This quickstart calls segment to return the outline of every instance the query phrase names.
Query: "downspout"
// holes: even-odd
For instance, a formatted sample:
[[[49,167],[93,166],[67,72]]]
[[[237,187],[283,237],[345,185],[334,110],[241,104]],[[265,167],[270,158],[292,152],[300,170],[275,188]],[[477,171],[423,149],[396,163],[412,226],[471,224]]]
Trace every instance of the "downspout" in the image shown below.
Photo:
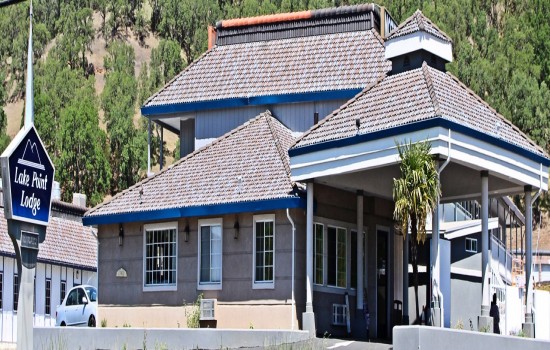
[[[439,284],[439,280],[438,283],[434,284],[434,288],[438,298],[439,298],[440,316],[441,327],[444,328],[444,297],[440,289]],[[448,131],[448,153],[446,161],[439,167],[438,172],[438,182],[442,172],[450,162],[451,158],[451,128]],[[440,268],[438,264],[438,269],[440,272]],[[437,221],[439,222],[439,218],[438,216]],[[439,206],[439,200],[438,203]],[[438,224],[439,229],[439,223]],[[433,231],[432,234],[433,236]],[[439,265],[439,260],[438,263]],[[439,247],[438,248],[439,251]]]
[[[295,275],[294,277],[295,269],[295,232],[296,230],[294,222],[290,216],[289,207],[286,210],[288,220],[291,224],[292,228],[292,246],[291,253],[292,251],[291,267],[292,271],[291,272],[291,309],[292,307],[291,316],[291,329],[294,330],[294,325],[295,301],[294,293]]]
[[[532,316],[535,312],[533,305],[534,298],[533,294],[532,281],[534,278],[532,273],[533,269],[532,257],[533,256],[529,257],[530,265],[530,269],[531,271],[529,281],[526,281],[526,289],[528,294],[527,297],[527,312],[529,312],[529,308]],[[531,208],[535,202],[538,198],[542,192],[542,163],[540,164],[539,179],[539,188],[537,192],[533,197],[530,202]],[[532,226],[531,228],[531,237],[532,235]],[[531,253],[532,256],[532,249],[530,249]],[[526,251],[527,253],[527,246]],[[533,321],[534,323],[534,316]],[[531,211],[532,214],[532,208]],[[529,219],[532,220],[532,218]],[[532,243],[532,238],[531,241]]]

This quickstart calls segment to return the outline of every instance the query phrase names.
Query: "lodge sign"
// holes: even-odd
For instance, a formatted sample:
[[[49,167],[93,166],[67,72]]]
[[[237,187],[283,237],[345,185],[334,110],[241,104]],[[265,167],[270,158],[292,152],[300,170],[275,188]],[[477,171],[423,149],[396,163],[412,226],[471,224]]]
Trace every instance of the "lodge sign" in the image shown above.
[[[0,157],[4,192],[4,207],[6,219],[13,219],[40,225],[47,225],[49,221],[51,205],[51,195],[54,177],[54,167],[34,126],[20,131]]]

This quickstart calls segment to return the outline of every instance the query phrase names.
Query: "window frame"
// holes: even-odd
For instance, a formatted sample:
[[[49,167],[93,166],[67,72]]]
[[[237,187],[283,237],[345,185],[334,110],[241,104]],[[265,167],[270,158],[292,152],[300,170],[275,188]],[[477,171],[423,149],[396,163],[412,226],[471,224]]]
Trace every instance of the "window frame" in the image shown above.
[[[276,231],[275,214],[266,214],[262,215],[253,215],[253,244],[252,267],[252,289],[275,289],[276,271]],[[272,263],[273,269],[272,280],[262,281],[256,281],[256,256],[257,252],[256,247],[257,234],[256,229],[256,224],[259,222],[272,222],[273,226],[273,233],[272,231],[273,241],[272,245],[273,259]],[[264,254],[265,256],[265,249]]]
[[[60,300],[59,305],[61,305],[67,294],[67,281],[65,280],[61,280],[60,283]]]
[[[46,278],[44,287],[45,289],[45,307],[44,311],[45,315],[50,316],[51,314],[51,298],[52,292],[51,287],[52,279],[50,278]]]
[[[202,219],[198,221],[198,236],[197,243],[198,247],[197,254],[197,290],[221,290],[223,281],[223,230],[223,218],[214,218],[212,219]],[[220,282],[201,282],[201,264],[202,232],[201,228],[206,226],[210,227],[215,226],[220,226],[221,230],[220,245]],[[212,250],[210,250],[210,256],[212,259]],[[209,263],[212,264],[212,261]]]
[[[326,239],[326,235],[325,224],[318,222],[314,222],[314,269],[313,284],[320,286],[324,286],[326,283]],[[321,240],[322,250],[319,255],[319,253],[317,250],[317,234],[320,233],[316,230],[319,226],[321,229]],[[320,269],[322,275],[320,283],[317,279],[317,272],[318,268],[317,263],[317,258],[320,257],[322,265]]]
[[[19,274],[15,273],[14,272],[13,279],[13,307],[12,309],[14,313],[17,313],[18,309],[18,304],[19,288],[20,282],[19,278]]]
[[[474,253],[474,254],[479,252],[478,249],[478,240],[475,238],[465,237],[465,251],[469,253]],[[475,242],[475,249],[474,251],[472,247]],[[468,244],[470,241],[470,249],[468,249]]]
[[[336,262],[335,271],[335,285],[329,284],[329,278],[328,274],[329,270],[328,257],[329,256],[328,251],[329,247],[327,246],[326,254],[327,256],[327,273],[326,286],[328,287],[342,289],[348,289],[349,279],[348,275],[349,271],[348,252],[350,244],[348,237],[350,233],[350,229],[344,226],[340,226],[336,224],[327,224],[326,237],[327,235],[327,245],[329,240],[329,229],[335,229],[335,242],[336,244],[334,248],[335,250],[335,264]],[[344,270],[345,281],[344,286],[338,286],[338,275],[339,259],[344,261],[345,267],[345,272]],[[343,230],[345,240],[344,241],[344,249],[345,255],[343,258],[338,256],[339,230]]]
[[[177,222],[162,222],[164,223],[147,224],[143,225],[143,254],[142,287],[143,292],[170,291],[177,291],[178,273],[178,243],[179,235]],[[150,231],[166,231],[173,230],[175,231],[175,236],[173,241],[174,247],[174,265],[175,275],[173,283],[161,284],[146,284],[147,278],[146,279],[147,269],[147,233]]]

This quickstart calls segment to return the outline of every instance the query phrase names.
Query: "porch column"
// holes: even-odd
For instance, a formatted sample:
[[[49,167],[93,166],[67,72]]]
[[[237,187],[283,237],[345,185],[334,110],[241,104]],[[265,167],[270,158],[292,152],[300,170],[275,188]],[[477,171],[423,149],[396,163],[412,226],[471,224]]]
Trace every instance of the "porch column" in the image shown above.
[[[525,273],[526,297],[526,307],[525,322],[522,327],[526,337],[534,338],[534,334],[535,330],[533,320],[532,308],[533,302],[533,286],[531,278],[532,270],[532,196],[532,186],[525,186],[524,190],[525,192]]]
[[[152,119],[148,118],[148,140],[147,159],[147,176],[151,176],[151,120]]]
[[[409,285],[409,278],[408,274],[409,268],[409,236],[408,230],[403,233],[405,236],[403,244],[403,302],[402,306],[403,314],[403,325],[409,325],[410,321],[409,320],[409,299],[408,295]]]
[[[306,220],[306,241],[307,239],[306,248],[306,311],[304,312],[302,317],[303,329],[309,331],[311,337],[315,337],[316,335],[315,321],[314,316],[312,300],[313,272],[313,260],[314,256],[313,249],[313,218],[314,196],[314,186],[313,182],[307,182],[307,197]]]
[[[439,246],[440,231],[439,228],[440,221],[439,212],[439,197],[438,197],[435,204],[434,210],[432,214],[432,229],[431,252],[431,262],[432,286],[431,297],[432,303],[431,307],[432,315],[432,325],[439,327],[443,326],[442,314],[441,310],[443,306],[440,298],[440,274],[439,259],[440,261]]]
[[[359,190],[361,191],[357,191],[357,284],[356,288],[357,292],[357,310],[363,310],[364,298],[364,263],[363,259],[364,251],[363,241],[364,243],[363,234],[363,226],[364,198],[363,191]]]
[[[490,333],[493,328],[493,319],[489,315],[490,308],[489,285],[488,281],[489,275],[489,256],[488,245],[489,241],[488,228],[488,207],[489,203],[488,192],[488,171],[481,171],[481,226],[482,230],[481,235],[482,261],[481,269],[482,271],[482,293],[481,314],[478,318],[478,330],[487,329]]]

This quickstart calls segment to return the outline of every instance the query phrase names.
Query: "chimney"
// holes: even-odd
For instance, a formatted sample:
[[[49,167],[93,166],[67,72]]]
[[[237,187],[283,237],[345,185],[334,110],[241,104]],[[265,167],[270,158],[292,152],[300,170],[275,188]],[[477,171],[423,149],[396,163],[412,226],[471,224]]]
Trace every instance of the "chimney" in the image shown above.
[[[86,199],[87,199],[85,194],[77,193],[73,193],[73,204],[77,206],[85,208],[86,206]]]
[[[216,40],[216,32],[214,27],[209,25],[208,28],[208,47],[209,51],[214,45]]]
[[[52,194],[52,200],[61,200],[61,195],[60,184],[58,181],[54,181],[53,183]]]

